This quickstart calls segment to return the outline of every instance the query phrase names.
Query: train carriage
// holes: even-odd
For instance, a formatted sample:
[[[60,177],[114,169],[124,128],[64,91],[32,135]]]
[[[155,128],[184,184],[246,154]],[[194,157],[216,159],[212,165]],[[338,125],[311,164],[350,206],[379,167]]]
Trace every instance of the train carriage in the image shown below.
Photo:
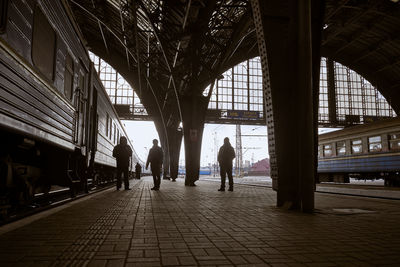
[[[320,182],[349,182],[349,176],[364,179],[384,179],[387,186],[400,186],[400,118],[393,118],[362,125],[354,126],[341,130],[319,135],[318,172],[318,178]]]
[[[73,194],[77,190],[87,190],[88,182],[94,184],[107,180],[113,180],[116,163],[112,155],[112,149],[118,142],[120,136],[127,136],[124,128],[91,62],[83,40],[65,1],[39,0],[1,0],[0,5],[0,145],[0,196],[2,204],[12,199],[16,202],[28,193],[31,197],[40,186],[48,191],[51,185],[60,185],[70,187]],[[138,157],[134,151],[133,162],[139,162]]]

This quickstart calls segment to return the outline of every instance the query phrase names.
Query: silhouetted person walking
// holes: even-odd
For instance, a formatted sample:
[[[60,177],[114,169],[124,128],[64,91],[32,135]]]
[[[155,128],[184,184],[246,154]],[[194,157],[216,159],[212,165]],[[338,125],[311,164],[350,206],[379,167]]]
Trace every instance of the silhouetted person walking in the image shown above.
[[[221,185],[220,189],[217,190],[220,191],[225,191],[226,174],[228,174],[229,184],[229,191],[233,191],[233,187],[232,166],[232,161],[235,157],[235,153],[233,148],[230,143],[228,138],[227,136],[224,140],[224,144],[220,149],[218,155],[218,161],[220,165]]]
[[[153,142],[153,147],[150,149],[148,157],[146,164],[146,171],[150,162],[151,164],[151,169],[153,177],[154,187],[150,189],[153,190],[159,190],[160,186],[161,178],[161,169],[163,162],[163,150],[158,145],[158,140],[154,139]]]
[[[136,179],[140,179],[141,175],[141,172],[142,168],[140,164],[139,163],[138,161],[137,164],[135,166]]]
[[[115,157],[117,162],[117,189],[118,191],[121,187],[121,174],[125,175],[124,176],[124,184],[125,190],[129,190],[129,168],[130,158],[132,155],[132,151],[131,147],[127,144],[127,140],[126,137],[122,136],[120,138],[120,143],[114,147],[113,153],[113,157]]]

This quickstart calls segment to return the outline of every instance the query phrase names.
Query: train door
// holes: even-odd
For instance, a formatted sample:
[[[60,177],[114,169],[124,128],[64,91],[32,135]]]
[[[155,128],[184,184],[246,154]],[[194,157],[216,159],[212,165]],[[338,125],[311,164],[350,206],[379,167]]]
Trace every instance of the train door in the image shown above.
[[[89,73],[88,86],[86,101],[85,118],[85,132],[84,130],[85,136],[84,141],[86,153],[86,157],[87,167],[89,167],[93,152],[92,150],[93,128],[93,109],[94,99],[96,99],[95,103],[97,107],[97,92],[95,93],[94,94],[95,88],[93,83],[95,72],[93,63],[90,63]],[[97,112],[97,108],[96,106],[96,110]],[[93,95],[96,94],[96,96]]]
[[[98,95],[96,87],[93,87],[92,98],[92,102],[90,114],[90,136],[89,134],[90,142],[90,148],[93,154],[94,154],[97,149],[97,141],[98,127],[98,123],[97,104],[97,99]]]
[[[76,121],[75,142],[78,146],[82,147],[84,146],[86,142],[85,137],[85,111],[86,107],[85,103],[86,89],[85,87],[86,73],[82,67],[79,73],[79,82],[78,87],[76,90],[75,101],[76,117]]]
[[[90,117],[90,123],[88,126],[90,129],[89,139],[88,146],[90,147],[90,151],[89,166],[88,180],[86,180],[85,185],[86,190],[87,192],[88,184],[89,183],[93,184],[94,179],[96,174],[95,167],[95,158],[97,147],[98,124],[97,103],[97,99],[98,95],[97,92],[97,88],[93,86],[92,90],[92,103],[89,115]]]
[[[86,159],[88,170],[85,183],[85,187],[87,190],[88,183],[94,179],[95,175],[95,168],[94,164],[95,160],[95,156],[97,148],[98,120],[97,107],[98,97],[98,93],[97,89],[94,84],[94,76],[96,73],[94,68],[93,63],[90,64],[89,75],[88,99],[86,111],[87,116],[86,125],[86,129],[85,133],[86,137]]]

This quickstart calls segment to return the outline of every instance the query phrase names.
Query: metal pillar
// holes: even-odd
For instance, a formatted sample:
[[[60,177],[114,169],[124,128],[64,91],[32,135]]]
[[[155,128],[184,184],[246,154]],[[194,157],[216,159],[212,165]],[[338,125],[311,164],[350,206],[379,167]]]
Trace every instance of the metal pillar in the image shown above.
[[[162,122],[160,118],[155,117],[154,122],[158,133],[160,138],[161,146],[163,149],[164,154],[163,165],[163,179],[168,179],[172,178],[172,181],[176,179],[178,175],[178,170],[180,150],[182,138],[182,129],[177,127],[178,122],[171,123],[172,125],[167,126],[165,132],[164,130]]]
[[[195,181],[199,180],[200,163],[201,147],[204,125],[206,111],[208,104],[207,98],[202,95],[191,95],[187,96],[183,96],[181,99],[181,105],[183,112],[184,141],[185,147],[185,166],[186,170],[185,185],[194,186]]]
[[[242,177],[243,164],[242,159],[242,151],[241,132],[241,126],[242,125],[238,124],[236,126],[236,154],[235,167],[235,171],[236,177]]]
[[[329,120],[331,124],[336,124],[337,122],[336,98],[335,83],[334,62],[332,59],[328,58],[326,62],[327,66],[327,86],[328,100],[328,104]]]
[[[313,41],[312,31],[322,30],[322,24],[317,27],[312,27],[312,7],[320,5],[319,0],[306,0],[302,1],[292,0],[275,1],[271,0],[252,0],[252,6],[262,64],[268,129],[269,127],[269,142],[273,141],[273,146],[269,145],[271,161],[271,175],[274,179],[273,187],[277,190],[277,206],[308,211],[313,211],[314,205],[315,151],[314,147],[315,137],[315,111],[312,107],[315,105],[313,89],[315,81],[316,69],[313,65],[317,57],[312,48],[312,43],[318,43],[315,39]]]
[[[170,160],[170,175],[172,180],[174,181],[178,177],[179,161],[180,150],[182,141],[183,134],[181,128],[175,129],[177,128],[168,128],[169,141],[170,149],[169,148],[170,156],[169,154]]]

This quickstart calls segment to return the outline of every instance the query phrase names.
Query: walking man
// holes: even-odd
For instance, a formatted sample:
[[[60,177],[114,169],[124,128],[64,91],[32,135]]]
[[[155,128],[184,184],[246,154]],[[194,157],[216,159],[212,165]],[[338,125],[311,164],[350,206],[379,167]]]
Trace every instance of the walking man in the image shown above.
[[[154,139],[153,142],[153,147],[150,149],[148,157],[146,164],[146,171],[148,168],[149,163],[151,163],[151,169],[153,177],[154,187],[150,189],[152,190],[159,190],[160,186],[161,179],[160,174],[161,176],[161,169],[163,162],[163,152],[162,148],[158,146],[158,140]]]
[[[233,187],[232,166],[232,161],[235,157],[235,153],[233,148],[230,143],[228,138],[227,136],[224,140],[224,144],[220,149],[218,155],[218,161],[220,165],[221,185],[220,189],[217,190],[220,191],[225,191],[226,174],[228,174],[229,184],[229,191],[233,191]]]
[[[129,187],[129,167],[130,159],[132,155],[132,151],[131,147],[127,144],[127,140],[126,137],[122,136],[120,138],[120,143],[114,147],[113,153],[113,157],[115,157],[117,162],[117,190],[120,190],[121,186],[121,174],[125,175],[124,176],[124,184],[125,190],[130,190]]]

